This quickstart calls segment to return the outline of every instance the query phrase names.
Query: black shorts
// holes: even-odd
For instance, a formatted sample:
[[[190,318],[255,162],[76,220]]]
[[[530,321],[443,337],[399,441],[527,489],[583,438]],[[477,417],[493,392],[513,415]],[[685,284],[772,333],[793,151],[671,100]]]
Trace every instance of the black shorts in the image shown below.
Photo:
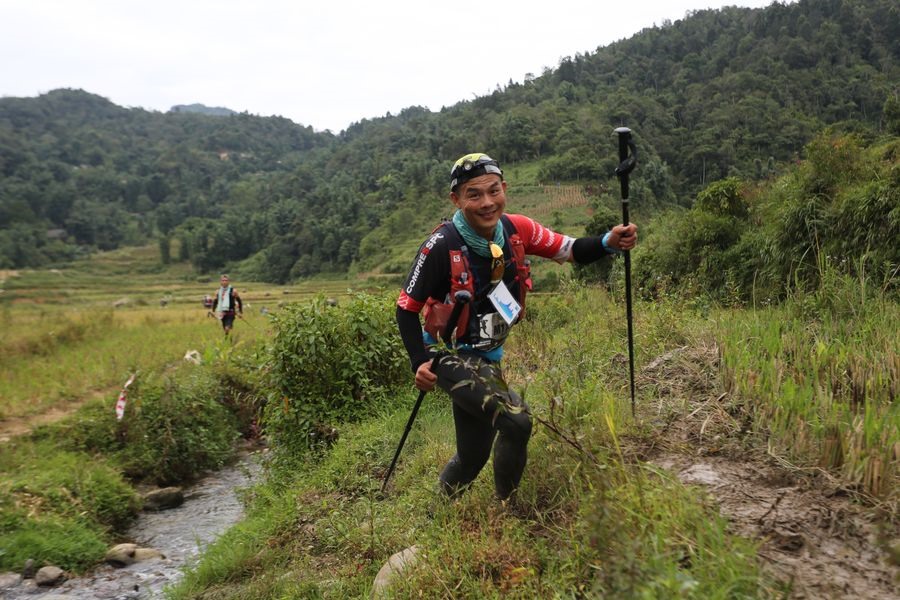
[[[227,313],[223,315],[221,320],[223,328],[232,328],[236,316],[233,312],[229,314]]]

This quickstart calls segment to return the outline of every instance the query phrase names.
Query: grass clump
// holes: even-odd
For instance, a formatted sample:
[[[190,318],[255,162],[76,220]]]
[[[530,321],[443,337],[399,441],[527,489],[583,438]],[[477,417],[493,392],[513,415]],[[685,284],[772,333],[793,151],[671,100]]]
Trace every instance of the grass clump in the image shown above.
[[[186,365],[173,374],[146,381],[132,394],[132,399],[127,407],[121,432],[122,446],[117,458],[127,475],[152,480],[161,485],[165,485],[192,480],[205,471],[220,468],[231,455],[238,436],[238,429],[235,417],[221,401],[223,393],[218,381],[206,370]]]
[[[128,401],[123,419],[118,421],[114,411],[115,397],[88,402],[71,416],[4,444],[0,458],[0,570],[21,570],[24,560],[32,558],[40,565],[52,564],[79,574],[100,562],[110,544],[133,520],[141,504],[132,484],[140,480],[167,486],[189,481],[207,471],[221,467],[232,455],[241,430],[250,431],[256,405],[253,374],[245,371],[246,356],[229,345],[205,353],[216,362],[210,365],[181,365],[162,374],[141,374],[128,390]]]
[[[81,452],[61,451],[49,442],[35,443],[25,440],[5,445],[0,464],[3,481],[0,485],[0,570],[20,570],[26,559],[31,558],[42,564],[53,564],[79,573],[101,560],[106,549],[109,533],[129,525],[141,502],[132,487],[116,469]]]
[[[103,536],[93,527],[80,521],[51,516],[40,519],[23,515],[12,514],[4,507],[3,528],[0,532],[0,567],[5,571],[21,571],[27,559],[37,559],[40,564],[51,564],[73,573],[82,573],[102,560],[107,548],[107,544]]]
[[[411,388],[395,392],[407,402],[402,410],[378,411],[368,419],[341,426],[341,435],[326,452],[306,455],[303,463],[269,463],[269,481],[249,493],[247,519],[211,547],[201,562],[169,595],[173,598],[368,598],[377,571],[392,554],[416,544],[420,549],[417,565],[392,584],[389,597],[512,597],[516,598],[619,597],[748,598],[762,596],[766,582],[757,569],[754,544],[729,534],[725,522],[707,499],[647,465],[638,464],[619,449],[619,430],[634,433],[626,396],[620,395],[622,364],[608,340],[617,335],[616,309],[602,290],[573,294],[574,308],[541,298],[511,344],[509,378],[514,387],[526,387],[529,405],[538,422],[530,447],[529,464],[516,500],[504,506],[495,500],[490,463],[462,499],[449,503],[436,486],[439,469],[455,451],[449,398],[441,391],[427,395],[386,496],[379,490],[416,393]],[[671,322],[677,310],[668,308],[644,322],[649,352],[682,340],[687,321]],[[558,330],[540,326],[544,318],[552,320]]]
[[[436,478],[440,463],[452,453],[452,419],[442,397],[423,409],[419,431],[408,440],[401,467],[386,498],[379,495],[380,478],[392,456],[395,430],[405,411],[349,426],[327,456],[297,473],[292,484],[256,488],[245,521],[212,546],[199,566],[169,595],[173,598],[278,598],[298,592],[312,598],[368,598],[377,571],[390,555],[415,544],[421,548],[418,565],[391,588],[391,597],[479,597],[555,598],[568,596],[726,598],[755,597],[760,584],[751,543],[727,535],[724,519],[676,482],[647,469],[620,464],[606,456],[600,465],[591,464],[543,430],[533,441],[533,456],[517,503],[504,507],[495,500],[488,471],[459,502],[450,503],[437,491]]]
[[[300,456],[310,449],[332,440],[340,423],[362,419],[371,414],[373,406],[383,406],[389,399],[388,391],[406,380],[409,368],[394,319],[393,306],[394,296],[358,294],[334,307],[321,296],[309,303],[290,305],[273,319],[276,331],[267,351],[264,367],[270,375],[270,397],[263,414],[263,424],[278,459],[285,460]]]
[[[812,292],[793,291],[784,305],[729,315],[720,332],[724,385],[737,399],[758,430],[767,433],[772,450],[803,466],[826,468],[850,487],[888,502],[896,508],[900,491],[900,411],[895,400],[900,394],[900,359],[897,334],[900,329],[900,307],[877,288],[866,288],[865,280],[841,274],[836,267],[825,265],[822,280],[829,283]]]
[[[228,395],[220,380],[207,368],[186,364],[166,374],[139,376],[128,390],[126,409],[122,421],[116,420],[112,401],[96,401],[87,404],[72,417],[55,424],[38,428],[34,435],[39,439],[54,440],[58,447],[100,455],[115,465],[130,479],[151,481],[160,485],[168,485],[193,480],[204,472],[221,467],[231,455],[240,430],[236,414],[222,402]]]

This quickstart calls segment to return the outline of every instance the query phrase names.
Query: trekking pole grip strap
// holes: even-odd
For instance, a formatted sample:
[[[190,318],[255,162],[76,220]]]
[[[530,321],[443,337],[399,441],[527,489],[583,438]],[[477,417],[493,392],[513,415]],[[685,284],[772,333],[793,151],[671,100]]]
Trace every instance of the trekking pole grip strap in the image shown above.
[[[616,167],[615,174],[619,177],[623,203],[628,200],[628,187],[629,175],[636,165],[636,147],[630,129],[626,127],[619,127],[614,131],[618,136],[619,154],[620,164]]]
[[[471,299],[471,294],[465,290],[460,290],[455,293],[453,308],[446,327],[443,337],[445,343],[450,344],[453,338],[453,335],[456,328],[463,308]]]

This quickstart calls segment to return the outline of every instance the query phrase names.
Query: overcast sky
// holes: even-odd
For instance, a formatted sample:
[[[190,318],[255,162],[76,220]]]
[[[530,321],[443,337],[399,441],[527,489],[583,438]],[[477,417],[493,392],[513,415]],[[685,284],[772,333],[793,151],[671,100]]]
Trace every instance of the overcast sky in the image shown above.
[[[280,115],[301,124],[339,132],[355,121],[397,113],[404,107],[419,105],[434,110],[485,94],[509,81],[522,82],[526,73],[541,74],[545,67],[555,68],[562,57],[589,52],[653,26],[684,18],[687,11],[734,5],[758,8],[771,4],[773,0],[550,0],[546,2],[507,0],[456,2],[349,0],[215,0],[0,0],[0,96],[32,97],[60,87],[77,88],[106,97],[117,105],[166,111],[176,104],[202,103],[265,116]]]

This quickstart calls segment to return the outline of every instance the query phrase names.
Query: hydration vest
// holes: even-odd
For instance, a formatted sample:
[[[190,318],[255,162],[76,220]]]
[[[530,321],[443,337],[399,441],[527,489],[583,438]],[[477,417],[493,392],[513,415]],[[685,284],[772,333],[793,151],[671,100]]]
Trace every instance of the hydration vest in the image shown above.
[[[471,306],[484,298],[476,297],[475,278],[469,265],[468,251],[461,236],[452,222],[448,221],[437,226],[432,233],[436,233],[439,229],[444,228],[449,247],[450,272],[450,291],[448,296],[443,302],[433,298],[427,299],[423,312],[425,324],[423,328],[437,340],[441,340],[454,305],[453,299],[457,291],[466,290],[471,294],[472,301],[462,307],[455,334],[457,339],[461,339],[468,334],[471,315]],[[510,254],[510,258],[517,271],[513,282],[518,288],[518,301],[522,308],[516,322],[520,321],[524,316],[526,295],[532,284],[530,276],[530,263],[526,258],[524,244],[512,222],[506,215],[502,215],[501,220]]]
[[[236,308],[234,298],[234,292],[233,287],[229,285],[224,291],[221,287],[217,290],[216,311],[227,314],[236,313]]]

